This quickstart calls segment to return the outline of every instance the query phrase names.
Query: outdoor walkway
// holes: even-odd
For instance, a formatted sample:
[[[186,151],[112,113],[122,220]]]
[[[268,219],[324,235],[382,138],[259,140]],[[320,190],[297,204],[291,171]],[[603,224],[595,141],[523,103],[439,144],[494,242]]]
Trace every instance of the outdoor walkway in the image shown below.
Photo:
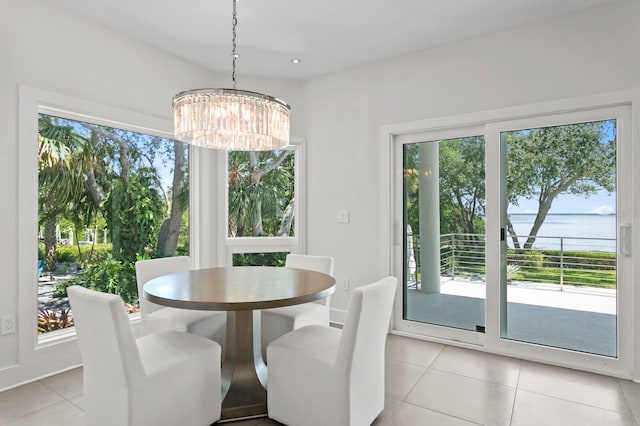
[[[564,286],[564,290],[560,291],[558,285],[540,283],[514,282],[507,287],[507,302],[522,303],[533,305],[594,312],[616,315],[616,290],[579,286]],[[441,293],[446,294],[485,299],[486,286],[484,282],[459,280],[452,280],[444,277],[441,282]]]
[[[78,272],[72,273],[64,273],[52,272],[54,273],[45,272],[42,276],[38,278],[38,310],[49,309],[55,309],[57,310],[69,308],[68,298],[66,297],[59,298],[53,297],[53,293],[57,284],[76,276]]]

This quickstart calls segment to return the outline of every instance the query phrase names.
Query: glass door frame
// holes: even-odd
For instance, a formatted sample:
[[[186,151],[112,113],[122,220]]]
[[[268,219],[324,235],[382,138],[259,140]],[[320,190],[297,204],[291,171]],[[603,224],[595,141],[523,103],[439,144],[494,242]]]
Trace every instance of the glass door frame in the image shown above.
[[[632,290],[633,253],[629,256],[618,255],[618,357],[614,358],[570,351],[500,338],[501,315],[502,283],[506,281],[506,259],[500,254],[500,217],[502,197],[497,189],[500,181],[500,131],[508,130],[506,122],[515,126],[517,122],[560,124],[575,116],[576,122],[613,118],[617,120],[618,134],[617,199],[617,229],[626,224],[631,224],[631,242],[638,240],[633,229],[633,177],[640,174],[633,169],[633,151],[631,118],[640,119],[640,114],[630,106],[640,100],[640,92],[617,92],[608,94],[534,104],[389,125],[381,127],[380,165],[381,171],[381,272],[393,275],[403,281],[403,242],[402,145],[406,143],[466,136],[465,129],[483,128],[481,133],[485,138],[486,196],[486,258],[487,296],[485,302],[486,334],[454,329],[403,320],[403,286],[398,286],[392,319],[392,333],[541,362],[625,378],[640,376],[640,361],[634,362],[633,351],[640,347],[640,334],[633,326],[639,298]],[[636,138],[640,132],[635,128]]]
[[[482,345],[484,341],[484,334],[479,332],[453,328],[445,326],[406,320],[403,317],[406,289],[404,282],[403,272],[397,277],[402,285],[398,286],[402,293],[396,295],[394,311],[394,324],[399,331],[431,336],[436,338],[449,339],[475,345]],[[484,134],[484,126],[480,125],[468,126],[419,132],[395,136],[393,143],[394,155],[394,169],[403,170],[403,147],[408,144],[425,142],[436,143],[441,140],[479,136]],[[398,236],[400,243],[399,249],[395,251],[395,264],[399,265],[404,262],[405,233],[401,231],[404,225],[404,213],[403,186],[401,181],[399,187],[394,182],[396,197],[392,206],[394,217],[398,218],[399,225]]]

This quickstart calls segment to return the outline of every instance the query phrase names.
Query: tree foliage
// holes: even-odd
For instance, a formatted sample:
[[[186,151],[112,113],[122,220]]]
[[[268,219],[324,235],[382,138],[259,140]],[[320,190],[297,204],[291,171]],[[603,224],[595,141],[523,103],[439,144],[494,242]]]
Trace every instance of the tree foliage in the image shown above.
[[[38,124],[38,184],[39,224],[44,226],[45,253],[46,269],[50,271],[54,270],[56,266],[56,226],[58,219],[62,216],[70,216],[76,225],[81,219],[82,214],[92,210],[85,196],[82,168],[82,152],[88,141],[77,133],[71,126],[57,124],[53,117],[41,115]]]
[[[534,222],[523,248],[531,248],[535,242],[537,234],[552,206],[554,200],[561,194],[581,195],[587,198],[602,189],[612,193],[615,189],[616,147],[615,138],[610,140],[606,137],[606,127],[612,125],[612,121],[600,121],[507,132],[505,136],[507,161],[507,197],[510,204],[518,206],[518,199],[537,199],[538,209]],[[516,248],[520,247],[512,225],[509,220],[507,227]]]
[[[162,218],[163,210],[162,200],[157,190],[149,183],[153,181],[153,175],[146,174],[142,169],[135,174],[130,176],[129,181],[115,180],[112,188],[103,202],[103,213],[107,221],[107,225],[111,233],[113,245],[113,258],[125,262],[134,263],[139,256],[144,255],[147,247],[155,246],[158,228]]]
[[[184,213],[187,208],[188,163],[184,145],[162,138],[94,124],[75,121],[41,114],[39,118],[39,222],[45,225],[45,257],[54,259],[49,270],[55,268],[55,224],[72,222],[79,237],[88,226],[96,229],[99,222],[106,224],[112,243],[112,259],[103,260],[78,278],[82,282],[109,277],[109,284],[105,289],[130,299],[130,293],[135,293],[135,285],[131,288],[131,272],[136,259],[153,255],[159,250],[164,255],[176,254],[180,228],[188,226],[188,220],[184,222]],[[162,180],[172,169],[177,172],[169,188]],[[164,233],[158,233],[162,222],[168,224]]]
[[[440,206],[442,225],[446,233],[462,233],[475,234],[484,232],[485,199],[484,146],[484,138],[480,137],[475,137],[445,140],[441,142],[439,151],[440,161]]]
[[[228,158],[229,172],[228,232],[230,237],[253,236],[290,236],[294,197],[294,150],[280,150],[276,151],[244,152],[240,151],[229,152]]]
[[[482,137],[452,139],[436,142],[423,142],[425,143],[439,143],[439,184],[440,230],[441,234],[456,233],[469,233],[474,234],[484,232],[485,185],[484,164],[484,142]],[[418,208],[419,186],[418,188],[419,153],[418,144],[405,145],[405,187],[407,195],[407,219],[409,224],[414,231],[419,229],[420,212]]]
[[[588,197],[602,191],[615,192],[616,145],[615,136],[611,137],[615,121],[600,121],[507,132],[503,134],[507,163],[506,195],[510,204],[516,207],[521,199],[535,199],[538,203],[536,218],[523,247],[529,248],[533,246],[538,232],[557,197],[562,194],[578,195]],[[485,179],[484,142],[482,136],[424,143],[439,143],[440,233],[484,233],[485,197]],[[409,144],[404,147],[404,180],[406,197],[407,223],[415,230],[419,229],[418,192],[419,144]],[[507,228],[516,248],[521,248],[513,227],[508,220]]]

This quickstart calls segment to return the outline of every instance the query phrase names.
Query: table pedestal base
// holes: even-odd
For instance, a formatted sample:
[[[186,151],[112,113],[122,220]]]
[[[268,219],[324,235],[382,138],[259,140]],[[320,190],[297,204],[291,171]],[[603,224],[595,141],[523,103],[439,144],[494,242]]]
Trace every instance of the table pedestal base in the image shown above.
[[[221,420],[265,416],[267,411],[266,376],[266,366],[262,358],[260,340],[260,336],[254,336],[254,330],[260,331],[260,312],[248,311],[227,311],[226,342],[224,350],[224,359],[222,367],[222,395],[223,399],[222,406]]]

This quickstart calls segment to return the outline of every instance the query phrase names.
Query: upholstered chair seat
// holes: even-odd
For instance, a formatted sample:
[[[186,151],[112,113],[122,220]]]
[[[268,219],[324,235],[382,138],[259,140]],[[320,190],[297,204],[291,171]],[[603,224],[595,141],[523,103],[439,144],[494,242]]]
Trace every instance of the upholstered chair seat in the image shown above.
[[[330,298],[328,297],[317,301],[296,305],[261,310],[261,344],[263,359],[268,363],[266,349],[269,343],[288,332],[307,325],[329,325],[330,309]],[[304,269],[333,275],[333,269],[334,261],[332,257],[291,254],[287,254],[285,264],[286,268]]]
[[[220,345],[210,339],[174,330],[148,334],[138,339],[134,337],[122,299],[116,295],[102,293],[76,286],[70,286],[68,293],[82,357],[84,394],[83,399],[86,426],[167,426],[184,425],[201,426],[210,425],[220,419],[221,407]]]
[[[325,326],[312,325],[296,329],[274,340],[267,348],[268,365],[268,409],[269,417],[288,426],[361,426],[370,425],[384,408],[385,345],[397,282],[395,277],[387,277],[377,282],[354,289],[351,297],[343,330]]]

